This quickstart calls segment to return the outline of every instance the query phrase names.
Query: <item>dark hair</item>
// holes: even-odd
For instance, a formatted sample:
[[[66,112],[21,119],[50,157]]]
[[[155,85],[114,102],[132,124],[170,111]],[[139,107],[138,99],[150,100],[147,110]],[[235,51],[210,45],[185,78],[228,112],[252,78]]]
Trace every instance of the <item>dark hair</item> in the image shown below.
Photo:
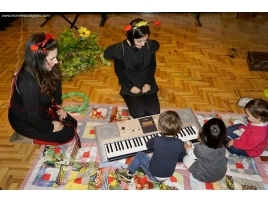
[[[177,112],[169,110],[170,111],[165,111],[160,114],[159,116],[158,125],[159,129],[163,135],[177,135],[181,129],[183,125],[181,120]]]
[[[212,148],[216,149],[221,147],[227,143],[227,138],[226,127],[224,123],[221,119],[217,118],[213,118],[209,120],[203,125],[203,126],[201,131],[199,135],[201,140],[204,144],[210,148]]]
[[[43,33],[38,33],[31,36],[30,36],[26,43],[25,50],[25,57],[23,67],[23,69],[27,69],[33,76],[35,78],[41,89],[40,93],[45,93],[52,98],[53,93],[56,89],[57,84],[58,84],[62,77],[58,68],[58,64],[55,64],[55,66],[51,71],[47,71],[45,64],[46,62],[46,58],[49,52],[58,48],[58,44],[56,40],[54,39],[50,39],[44,44],[38,44],[46,39],[46,35]],[[31,46],[32,46],[37,44],[37,48],[38,47],[36,51],[31,50]]]
[[[148,25],[147,25],[136,27],[136,24],[145,20],[138,18],[130,22],[131,28],[128,32],[127,30],[127,38],[129,42],[130,42],[133,47],[135,46],[134,41],[134,39],[138,39],[143,37],[147,35],[148,33],[148,38],[150,34],[150,30]]]
[[[250,100],[245,106],[245,110],[246,108],[254,118],[261,118],[259,119],[263,122],[267,122],[268,120],[268,102],[266,100],[260,99],[252,99],[254,100]]]

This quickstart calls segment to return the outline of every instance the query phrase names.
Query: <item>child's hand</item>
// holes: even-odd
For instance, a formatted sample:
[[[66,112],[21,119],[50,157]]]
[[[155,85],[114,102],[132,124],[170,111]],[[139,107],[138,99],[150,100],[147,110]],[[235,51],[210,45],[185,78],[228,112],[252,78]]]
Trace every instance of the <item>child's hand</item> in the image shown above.
[[[192,148],[192,143],[191,143],[187,141],[185,142],[184,143],[184,147],[185,149]]]
[[[233,145],[233,141],[235,140],[230,140],[228,143],[228,147],[229,147]]]

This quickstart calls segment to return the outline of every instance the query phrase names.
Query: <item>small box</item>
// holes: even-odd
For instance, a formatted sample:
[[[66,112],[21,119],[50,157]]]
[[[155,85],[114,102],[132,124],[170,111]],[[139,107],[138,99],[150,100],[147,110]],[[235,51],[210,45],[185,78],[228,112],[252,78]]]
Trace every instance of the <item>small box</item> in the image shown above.
[[[268,71],[268,53],[266,52],[248,52],[248,56],[246,60],[249,67],[249,70],[256,71]]]

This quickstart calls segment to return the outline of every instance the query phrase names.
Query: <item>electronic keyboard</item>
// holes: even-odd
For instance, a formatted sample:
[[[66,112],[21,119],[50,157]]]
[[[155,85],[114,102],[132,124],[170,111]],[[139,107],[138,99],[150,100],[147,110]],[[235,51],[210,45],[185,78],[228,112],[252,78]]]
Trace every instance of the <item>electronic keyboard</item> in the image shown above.
[[[162,136],[158,129],[158,119],[160,114],[139,118],[111,123],[104,124],[98,125],[94,127],[96,137],[101,163],[113,161],[134,156],[137,152],[141,151],[145,153],[149,153],[153,151],[153,149],[147,149],[146,142],[150,139],[157,136]],[[183,123],[183,127],[176,137],[184,142],[189,141],[193,143],[198,142],[198,134],[201,129],[201,125],[199,123],[192,110],[188,108],[182,109],[176,111],[179,115]]]

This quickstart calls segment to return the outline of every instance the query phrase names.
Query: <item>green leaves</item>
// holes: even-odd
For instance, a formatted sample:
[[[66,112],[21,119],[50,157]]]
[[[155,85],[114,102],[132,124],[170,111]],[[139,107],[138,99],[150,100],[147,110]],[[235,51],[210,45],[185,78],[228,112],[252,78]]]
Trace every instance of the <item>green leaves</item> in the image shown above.
[[[85,36],[76,36],[72,29],[66,28],[60,35],[58,39],[59,45],[59,53],[58,57],[60,64],[61,69],[63,73],[64,78],[69,80],[78,73],[92,71],[96,69],[100,64],[107,66],[110,66],[111,62],[107,61],[103,56],[105,48],[101,46],[98,42],[98,34],[96,33],[90,32],[90,34]],[[83,29],[84,32],[87,31],[84,27]]]
[[[268,89],[265,89],[264,91],[264,95],[267,99],[268,97]]]

